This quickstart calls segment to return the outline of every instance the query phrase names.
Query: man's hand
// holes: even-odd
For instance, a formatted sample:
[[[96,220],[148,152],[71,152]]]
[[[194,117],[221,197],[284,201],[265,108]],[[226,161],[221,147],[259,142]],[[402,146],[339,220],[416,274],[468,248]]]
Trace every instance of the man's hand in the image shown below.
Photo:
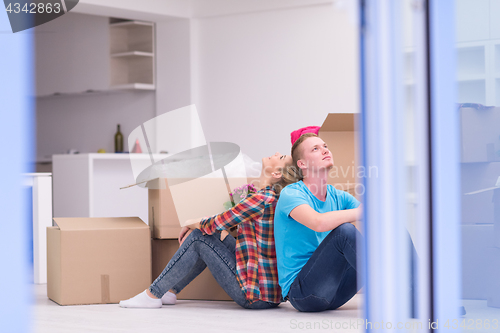
[[[360,221],[362,219],[363,213],[362,204],[360,204],[356,209],[355,207],[356,215],[356,221]]]
[[[182,244],[187,237],[192,231],[193,230],[186,226],[182,228],[179,234],[178,240],[180,245],[182,245]]]

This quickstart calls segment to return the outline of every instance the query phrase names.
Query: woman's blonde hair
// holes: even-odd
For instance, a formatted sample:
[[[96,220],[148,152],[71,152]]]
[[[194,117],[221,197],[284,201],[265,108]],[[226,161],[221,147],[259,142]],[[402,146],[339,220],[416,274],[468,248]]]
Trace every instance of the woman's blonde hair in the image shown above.
[[[300,181],[301,179],[298,172],[298,168],[292,165],[286,165],[285,167],[278,169],[281,173],[281,177],[274,185],[274,187],[277,193],[280,194],[281,190],[286,186],[296,182]]]

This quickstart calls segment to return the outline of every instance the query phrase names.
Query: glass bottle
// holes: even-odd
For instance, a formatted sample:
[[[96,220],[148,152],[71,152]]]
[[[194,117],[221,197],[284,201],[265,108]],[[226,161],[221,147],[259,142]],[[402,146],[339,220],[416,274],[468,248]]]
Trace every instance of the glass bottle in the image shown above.
[[[120,130],[120,124],[118,124],[117,127],[117,131],[114,138],[115,146],[115,153],[122,153],[123,151],[123,136]]]

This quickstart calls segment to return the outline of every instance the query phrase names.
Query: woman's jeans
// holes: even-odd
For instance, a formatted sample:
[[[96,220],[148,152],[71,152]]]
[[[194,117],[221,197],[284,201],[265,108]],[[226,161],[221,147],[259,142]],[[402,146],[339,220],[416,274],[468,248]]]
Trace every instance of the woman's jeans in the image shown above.
[[[152,284],[149,289],[154,296],[160,298],[171,288],[176,294],[184,288],[208,266],[209,269],[217,282],[236,303],[246,309],[264,309],[276,307],[279,304],[262,301],[258,301],[251,303],[247,300],[238,282],[236,275],[235,238],[228,234],[222,242],[219,238],[221,233],[210,235],[204,235],[199,229],[195,229],[189,234],[160,275]]]
[[[356,248],[356,238],[361,239],[361,234],[352,223],[344,223],[331,231],[318,247],[299,273],[291,285],[288,296],[293,307],[300,311],[312,312],[337,309],[351,299],[361,288],[357,283],[357,276],[356,265],[357,261]],[[412,269],[413,261],[417,259],[413,244],[410,238],[410,245],[412,249]],[[413,278],[411,282],[412,291],[416,292],[413,287],[414,283]]]

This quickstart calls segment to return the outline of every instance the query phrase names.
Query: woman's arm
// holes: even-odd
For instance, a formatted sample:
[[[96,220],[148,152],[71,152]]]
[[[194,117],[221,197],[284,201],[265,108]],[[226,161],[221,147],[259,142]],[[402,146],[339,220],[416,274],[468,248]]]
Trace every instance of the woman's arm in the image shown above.
[[[186,227],[188,227],[190,229],[195,229],[200,228],[200,223],[203,218],[197,218],[195,219],[191,219],[186,221],[185,226]]]
[[[207,234],[212,234],[218,231],[221,231],[229,229],[249,219],[256,218],[263,214],[266,205],[267,195],[260,192],[249,194],[247,197],[230,209],[220,214],[205,218],[200,221],[198,228],[203,232]],[[196,225],[197,220],[191,220],[188,222],[194,222],[190,225]]]
[[[331,231],[343,223],[354,222],[361,218],[362,211],[361,204],[358,208],[352,209],[334,211],[323,213],[319,213],[307,204],[302,204],[293,209],[290,213],[290,217],[307,227],[317,232]]]

